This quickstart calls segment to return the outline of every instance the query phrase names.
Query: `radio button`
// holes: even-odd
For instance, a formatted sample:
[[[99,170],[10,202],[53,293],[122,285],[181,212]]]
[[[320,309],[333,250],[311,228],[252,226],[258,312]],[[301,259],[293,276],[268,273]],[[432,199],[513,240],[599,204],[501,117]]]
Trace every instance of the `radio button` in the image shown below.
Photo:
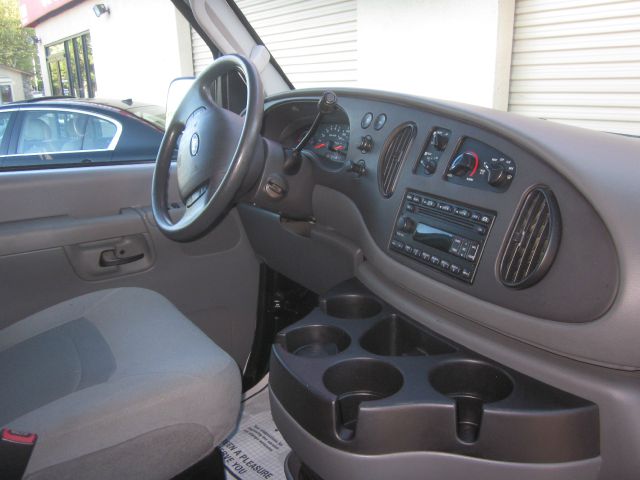
[[[417,248],[413,248],[412,253],[413,256],[419,258],[422,252],[421,250]]]
[[[435,256],[431,256],[430,263],[437,266],[438,265],[440,265],[440,260],[439,258]]]
[[[416,208],[417,207],[413,204],[407,204],[406,206],[406,210],[410,212],[415,212]]]
[[[455,275],[459,275],[461,272],[461,267],[455,264],[451,264],[450,267],[450,271]]]
[[[468,218],[471,216],[471,212],[469,210],[462,208],[456,208],[455,210],[455,214],[462,217],[467,218]]]
[[[407,244],[407,245],[404,246],[404,252],[410,255],[412,254],[413,248],[412,246]]]
[[[421,255],[421,259],[426,262],[430,261],[431,257],[431,255],[430,254],[426,252],[422,252]]]
[[[446,270],[448,270],[451,264],[447,261],[446,260],[442,260],[440,263],[440,267]]]
[[[405,245],[404,242],[397,240],[396,241],[395,239],[391,241],[391,245],[392,249],[399,250],[403,250]]]
[[[461,273],[462,277],[469,280],[470,278],[471,280],[472,272],[471,270],[467,268],[463,268]]]
[[[426,206],[431,208],[436,207],[437,203],[437,202],[431,199],[425,198],[422,199],[422,204]]]
[[[462,245],[462,240],[459,238],[454,238],[450,247],[449,252],[455,255],[459,255],[460,249]]]
[[[437,207],[441,210],[449,213],[453,211],[453,207],[451,205],[444,203],[438,203]]]
[[[471,220],[479,222],[481,219],[481,214],[477,212],[472,212],[471,216]]]
[[[479,244],[474,242],[471,242],[469,248],[466,258],[471,261],[475,261],[476,258],[478,253],[479,248]]]

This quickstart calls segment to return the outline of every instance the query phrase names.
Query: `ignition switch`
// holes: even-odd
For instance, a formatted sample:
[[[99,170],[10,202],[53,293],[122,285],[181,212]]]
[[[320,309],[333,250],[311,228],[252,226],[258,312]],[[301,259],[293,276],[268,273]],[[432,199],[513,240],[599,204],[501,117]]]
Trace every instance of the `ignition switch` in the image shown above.
[[[287,193],[288,189],[288,184],[284,178],[277,174],[271,174],[267,179],[264,189],[268,196],[275,200],[279,200],[285,197]]]

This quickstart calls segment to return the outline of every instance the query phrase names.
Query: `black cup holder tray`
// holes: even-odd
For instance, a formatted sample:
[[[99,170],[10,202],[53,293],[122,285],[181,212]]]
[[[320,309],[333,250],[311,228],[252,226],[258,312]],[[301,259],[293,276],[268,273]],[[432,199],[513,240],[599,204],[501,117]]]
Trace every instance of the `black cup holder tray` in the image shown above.
[[[271,392],[298,424],[319,440],[338,449],[359,454],[379,454],[410,451],[429,451],[463,455],[498,461],[534,463],[555,463],[587,459],[599,456],[599,421],[597,405],[493,362],[433,333],[423,326],[403,317],[369,293],[356,281],[348,281],[321,298],[320,306],[303,319],[280,332],[272,348],[270,382]]]

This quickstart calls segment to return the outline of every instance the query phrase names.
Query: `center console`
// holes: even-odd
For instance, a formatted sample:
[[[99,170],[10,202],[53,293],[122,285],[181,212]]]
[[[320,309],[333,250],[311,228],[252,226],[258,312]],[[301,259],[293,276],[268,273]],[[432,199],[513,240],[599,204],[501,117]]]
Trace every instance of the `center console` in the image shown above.
[[[280,332],[272,349],[270,376],[272,412],[275,422],[297,457],[292,462],[301,476],[291,473],[289,478],[358,479],[421,478],[467,479],[470,466],[479,478],[506,479],[557,479],[594,478],[599,454],[599,411],[593,403],[538,381],[474,353],[402,315],[367,291],[359,282],[351,279],[322,296],[319,307],[300,321]],[[493,214],[423,194],[408,193],[400,216],[409,215],[416,227],[397,239],[430,255],[443,258],[472,270],[481,255],[484,235],[476,227],[492,228]],[[475,259],[463,258],[450,250],[457,238],[479,243]],[[406,254],[423,261],[422,256],[406,250]],[[448,212],[437,206],[446,203],[452,209]],[[465,207],[471,216],[455,213]],[[476,213],[480,220],[471,220]]]

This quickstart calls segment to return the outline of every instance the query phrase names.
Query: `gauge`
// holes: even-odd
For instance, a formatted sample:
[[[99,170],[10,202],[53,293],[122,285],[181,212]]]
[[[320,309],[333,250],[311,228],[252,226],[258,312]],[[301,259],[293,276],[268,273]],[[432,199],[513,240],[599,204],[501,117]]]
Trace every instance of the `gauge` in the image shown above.
[[[344,162],[346,158],[350,134],[348,125],[332,123],[333,124],[320,124],[314,136],[309,142],[306,149],[312,151],[319,157],[336,162]]]

